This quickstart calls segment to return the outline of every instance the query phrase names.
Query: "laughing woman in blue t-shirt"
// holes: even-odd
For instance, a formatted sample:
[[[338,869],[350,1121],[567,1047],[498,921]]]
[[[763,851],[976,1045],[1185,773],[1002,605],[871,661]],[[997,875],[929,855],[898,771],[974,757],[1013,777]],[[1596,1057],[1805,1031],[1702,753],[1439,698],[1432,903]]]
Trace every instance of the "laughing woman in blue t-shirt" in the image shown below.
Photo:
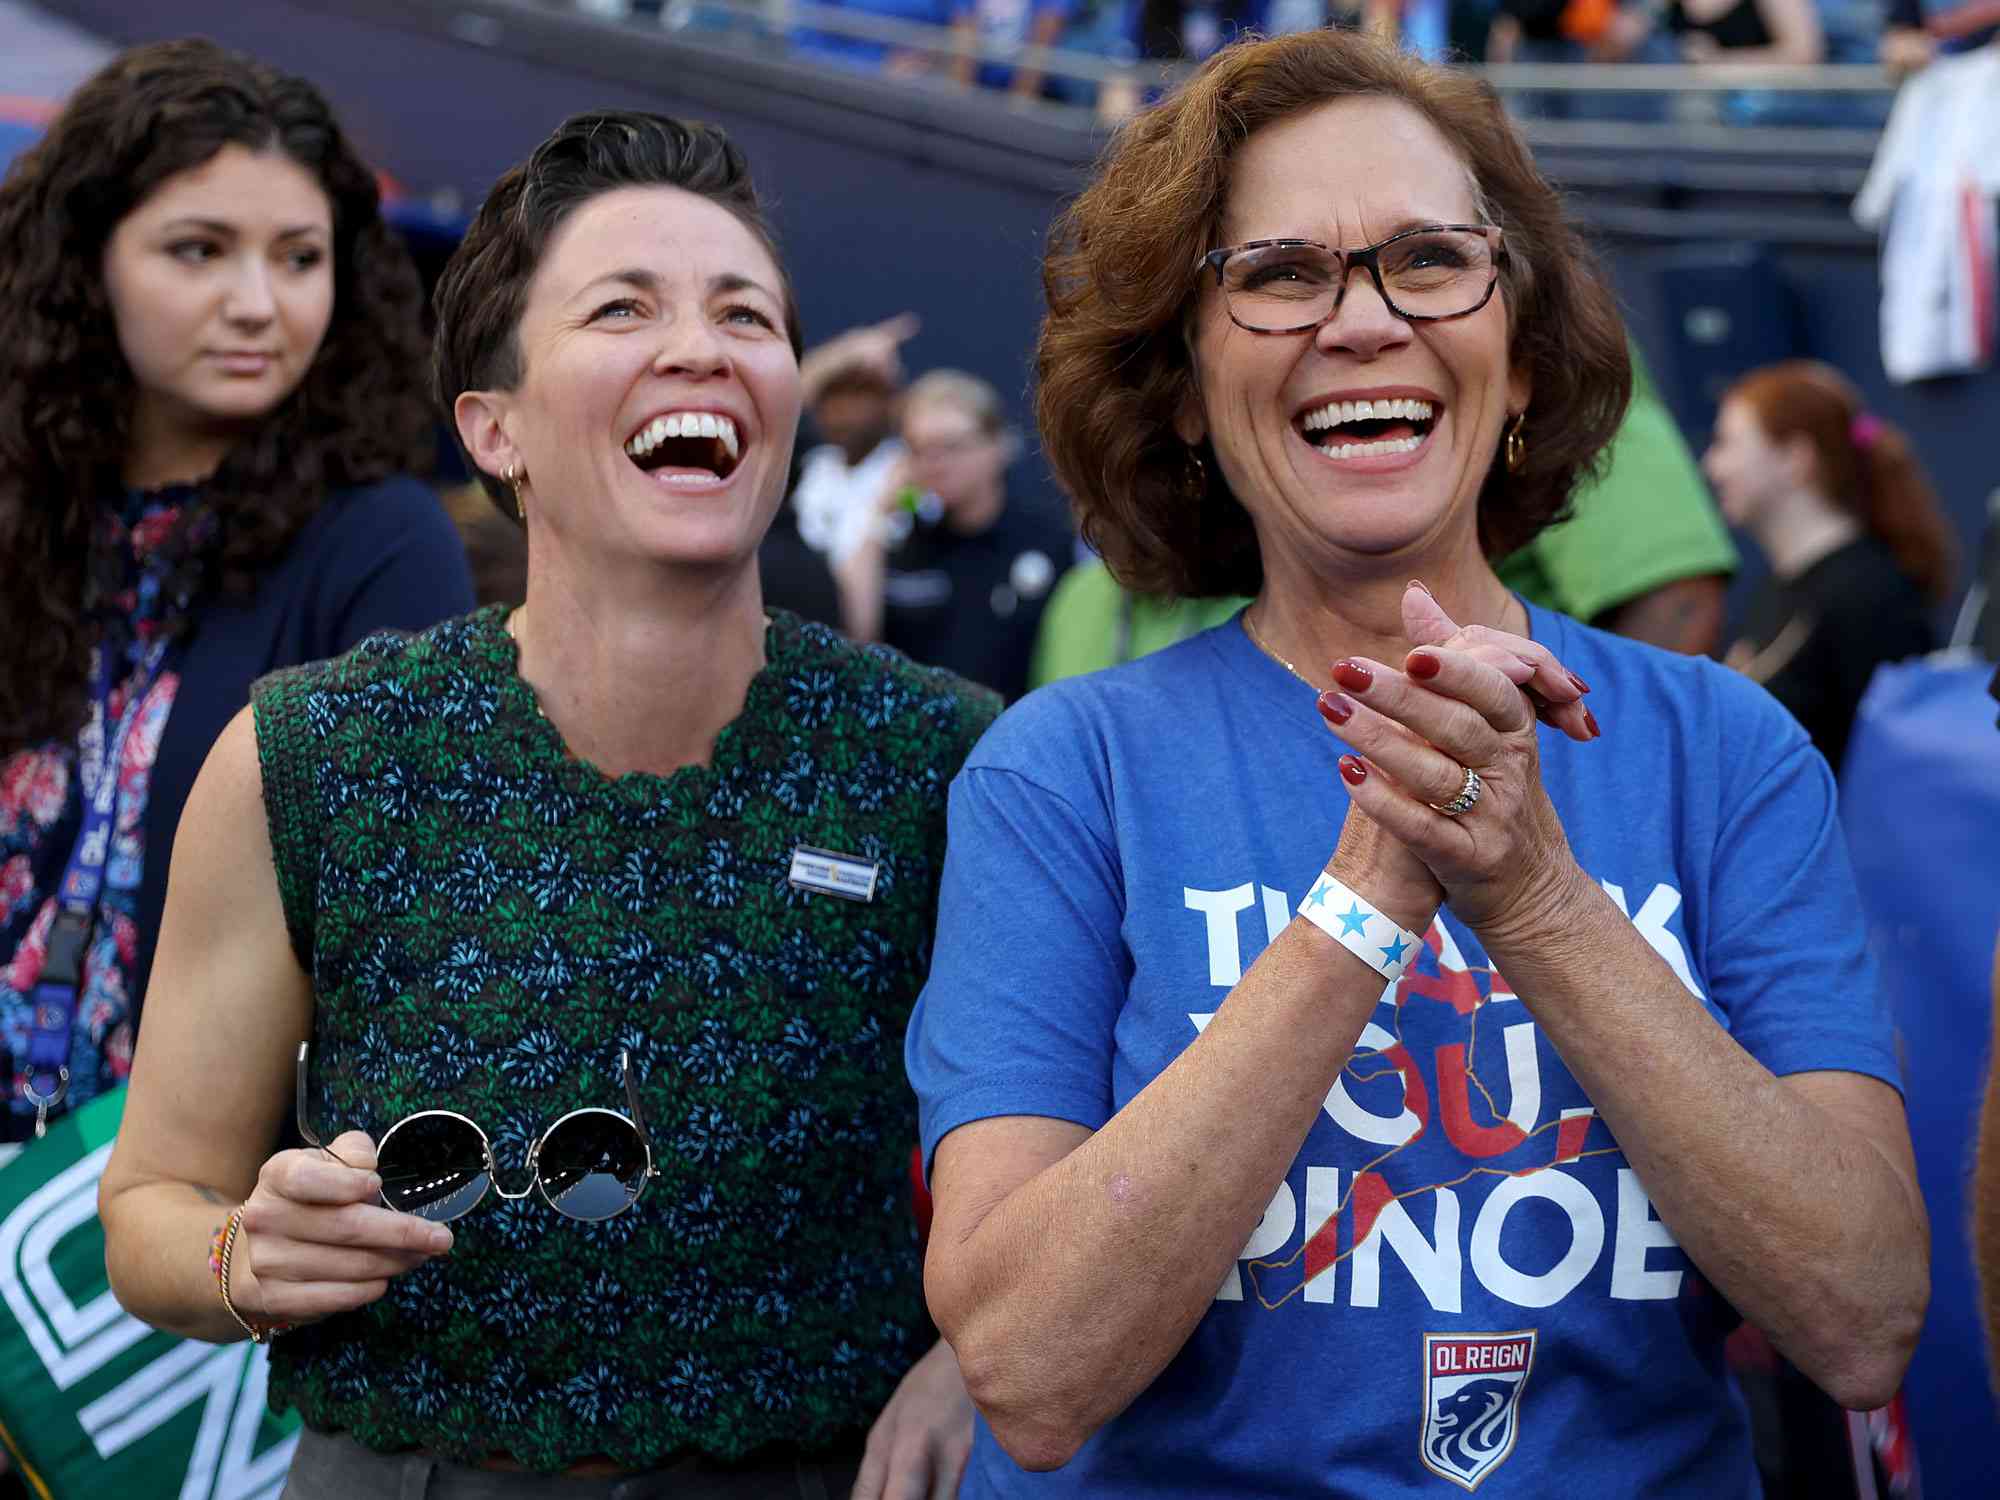
[[[937,1208],[926,1285],[982,1416],[965,1495],[1605,1495],[1752,1497],[1759,1479],[1720,1343],[1739,1313],[1846,1406],[1874,1407],[1895,1390],[1926,1308],[1925,1235],[1892,1047],[1835,823],[1833,781],[1802,733],[1750,683],[1523,604],[1488,565],[1553,521],[1620,419],[1630,371],[1611,294],[1489,91],[1352,34],[1325,31],[1228,48],[1166,104],[1131,123],[1054,238],[1038,397],[1046,448],[1119,582],[1150,593],[1255,595],[1239,618],[1144,660],[1032,694],[988,734],[955,784],[934,966],[907,1044]]]

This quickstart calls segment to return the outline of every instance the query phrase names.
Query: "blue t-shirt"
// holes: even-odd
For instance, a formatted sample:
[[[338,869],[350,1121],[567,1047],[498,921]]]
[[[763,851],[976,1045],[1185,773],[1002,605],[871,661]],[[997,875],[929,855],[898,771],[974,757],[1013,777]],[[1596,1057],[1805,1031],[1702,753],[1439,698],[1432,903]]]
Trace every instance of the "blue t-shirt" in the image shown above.
[[[1426,936],[1426,954],[1383,999],[1257,1229],[1187,1344],[1150,1388],[1059,1471],[1032,1476],[1014,1466],[981,1421],[963,1495],[1439,1497],[1478,1486],[1483,1500],[1573,1494],[1740,1500],[1759,1494],[1745,1420],[1721,1358],[1731,1312],[1702,1282],[1531,1014],[1449,910]],[[954,783],[934,964],[906,1045],[927,1158],[955,1127],[994,1115],[1048,1116],[1100,1128],[1194,1040],[1332,853],[1347,804],[1337,754],[1308,688],[1255,648],[1235,620],[1134,663],[1032,692],[989,732]],[[1533,634],[1590,683],[1604,737],[1585,745],[1542,730],[1542,776],[1583,869],[1598,880],[1711,1015],[1774,1074],[1838,1068],[1898,1082],[1825,764],[1784,710],[1748,680],[1530,608]]]

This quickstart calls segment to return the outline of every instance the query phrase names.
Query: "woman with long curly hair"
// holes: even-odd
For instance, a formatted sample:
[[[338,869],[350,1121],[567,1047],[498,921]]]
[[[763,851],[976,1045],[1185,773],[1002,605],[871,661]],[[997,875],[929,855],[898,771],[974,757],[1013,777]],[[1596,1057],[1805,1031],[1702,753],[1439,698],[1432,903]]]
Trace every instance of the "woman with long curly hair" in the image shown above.
[[[1851,381],[1824,363],[1796,359],[1753,370],[1725,391],[1704,465],[1727,520],[1751,533],[1771,565],[1772,577],[1752,600],[1726,662],[1760,682],[1793,713],[1837,772],[1861,698],[1878,665],[1935,649],[1938,642],[1929,613],[1950,595],[1955,551],[1950,524],[1904,432],[1867,410]]]
[[[377,183],[312,85],[196,40],[127,51],[82,85],[39,143],[18,158],[0,188],[0,661],[0,1046],[8,1095],[0,1142],[29,1138],[52,1110],[75,1107],[124,1079],[164,899],[167,853],[197,769],[257,678],[276,668],[337,654],[379,627],[417,628],[471,604],[462,548],[433,496],[411,477],[432,443],[417,275],[380,215]]]

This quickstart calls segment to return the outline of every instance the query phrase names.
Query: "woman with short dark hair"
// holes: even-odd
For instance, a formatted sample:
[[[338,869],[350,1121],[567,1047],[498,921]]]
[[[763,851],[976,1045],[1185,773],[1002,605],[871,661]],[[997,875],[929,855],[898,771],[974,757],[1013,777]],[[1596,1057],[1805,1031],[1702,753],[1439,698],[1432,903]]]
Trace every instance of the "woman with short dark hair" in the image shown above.
[[[943,836],[941,789],[998,706],[987,693],[763,606],[755,555],[782,497],[800,406],[797,313],[741,154],[719,131],[654,115],[608,111],[571,119],[493,188],[438,288],[437,390],[486,489],[528,535],[525,604],[491,606],[408,639],[375,639],[340,661],[268,679],[216,748],[189,808],[200,839],[182,844],[127,1125],[103,1181],[109,1268],[118,1296],[144,1319],[197,1338],[272,1337],[272,1397],[306,1419],[288,1495],[539,1496],[555,1473],[577,1497],[879,1495],[886,1484],[949,1487],[969,1441],[969,1408],[949,1349],[927,1348],[907,1176],[914,1111],[895,1051],[927,954]],[[308,1146],[277,1150],[291,1120]]]
[[[176,826],[202,760],[264,672],[338,654],[382,627],[422,628],[472,603],[457,537],[418,473],[433,457],[416,269],[382,218],[376,181],[312,84],[198,40],[136,47],[85,81],[0,184],[0,771],[0,1144],[32,1137],[48,1117],[123,1084],[152,964]]]
[[[1229,48],[1122,134],[1053,238],[1038,398],[1045,445],[1110,568],[1128,588],[1255,594],[1240,617],[1132,663],[1032,692],[982,741],[955,785],[935,956],[907,1045],[936,1205],[926,1289],[983,1417],[963,1494],[1428,1496],[1448,1484],[1489,1495],[1753,1496],[1759,1481],[1720,1341],[1738,1311],[1844,1403],[1864,1408],[1892,1393],[1923,1321],[1926,1231],[1899,1094],[1825,764],[1774,703],[1722,668],[1594,631],[1511,595],[1489,562],[1552,522],[1618,422],[1629,370],[1611,294],[1490,91],[1360,35],[1326,30]]]

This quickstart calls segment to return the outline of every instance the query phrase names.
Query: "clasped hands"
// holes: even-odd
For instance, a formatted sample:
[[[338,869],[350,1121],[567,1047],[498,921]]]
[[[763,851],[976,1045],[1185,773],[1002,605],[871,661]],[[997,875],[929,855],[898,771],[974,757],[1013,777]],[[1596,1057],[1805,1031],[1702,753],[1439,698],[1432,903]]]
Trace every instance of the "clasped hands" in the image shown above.
[[[1335,688],[1319,699],[1320,714],[1353,752],[1340,760],[1352,803],[1331,870],[1372,897],[1402,923],[1421,932],[1438,904],[1448,900],[1459,917],[1482,935],[1490,925],[1532,922],[1578,872],[1560,823],[1541,783],[1537,719],[1582,743],[1598,738],[1600,728],[1583,700],[1590,689],[1535,640],[1488,626],[1458,626],[1420,583],[1411,583],[1402,598],[1403,629],[1414,647],[1397,666],[1353,656],[1333,665]],[[1477,803],[1455,818],[1438,811],[1464,789],[1468,769],[1481,780]]]

